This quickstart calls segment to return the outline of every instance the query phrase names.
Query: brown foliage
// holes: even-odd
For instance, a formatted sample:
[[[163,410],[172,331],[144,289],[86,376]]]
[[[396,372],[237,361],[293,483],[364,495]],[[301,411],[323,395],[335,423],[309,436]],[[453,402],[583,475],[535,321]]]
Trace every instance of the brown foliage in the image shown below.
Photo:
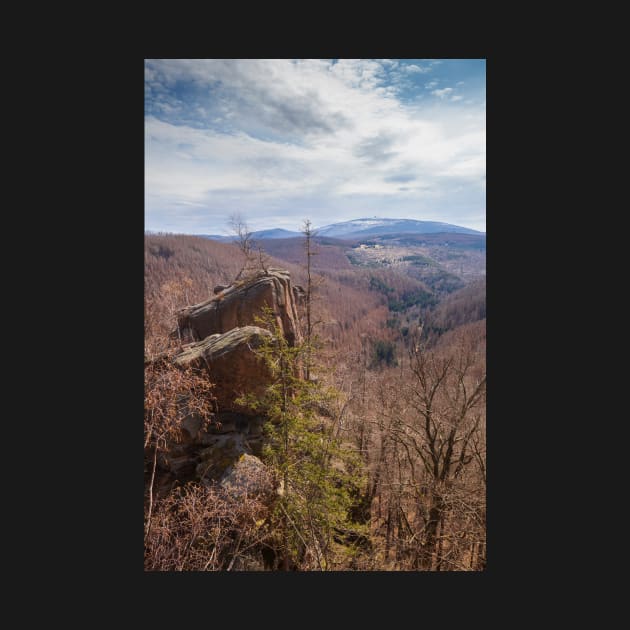
[[[455,330],[432,349],[414,343],[407,362],[399,367],[376,373],[367,370],[366,355],[357,362],[359,368],[349,383],[350,407],[347,432],[362,454],[368,473],[368,482],[358,504],[357,518],[370,523],[378,567],[390,570],[479,570],[485,567],[485,327],[480,324]]]
[[[446,297],[437,306],[427,319],[427,326],[438,329],[442,332],[455,329],[459,326],[484,319],[486,315],[486,280],[483,278],[472,283]]]
[[[145,367],[144,418],[144,435],[146,490],[145,515],[145,537],[150,533],[155,499],[159,458],[168,458],[169,450],[173,445],[181,442],[183,437],[183,421],[194,416],[202,428],[207,427],[212,417],[214,399],[211,392],[213,385],[207,380],[207,375],[201,374],[191,368],[185,369],[176,368],[170,361],[170,356],[166,354],[159,359],[147,362]]]
[[[202,301],[213,295],[213,288],[219,284],[226,285],[233,281],[242,268],[243,257],[237,246],[188,235],[152,235],[145,235],[145,337],[147,355],[154,356],[163,350],[163,341],[175,327],[177,310]],[[361,347],[360,336],[363,332],[376,336],[384,326],[388,312],[381,295],[366,290],[370,278],[357,275],[352,269],[342,270],[336,268],[314,274],[313,280],[315,287],[312,304],[314,332],[332,349],[357,350]],[[294,285],[307,285],[306,265],[298,265],[282,260],[270,258],[265,265],[287,269]],[[293,239],[304,261],[303,239]],[[321,259],[319,253],[313,257],[314,270],[318,270],[317,261]]]
[[[320,242],[315,237],[313,243],[318,255],[312,259],[312,266],[314,271],[326,272],[332,270],[351,270],[352,266],[343,252],[342,248],[338,246],[327,245]],[[305,260],[304,251],[304,241],[300,238],[290,238],[288,239],[270,239],[264,242],[264,248],[270,255],[298,266],[303,265]]]
[[[145,571],[177,571],[262,570],[264,566],[264,553],[268,548],[266,543],[270,538],[270,533],[264,522],[268,514],[268,507],[259,499],[240,495],[235,497],[217,487],[205,487],[192,482],[173,491],[156,504],[150,535],[145,539]]]
[[[332,379],[346,396],[340,436],[359,451],[369,477],[355,505],[355,519],[368,525],[370,552],[348,558],[346,568],[357,570],[482,570],[485,566],[486,463],[485,448],[485,280],[469,286],[444,299],[427,319],[418,309],[395,315],[409,329],[404,341],[398,329],[388,329],[384,323],[395,314],[389,312],[386,301],[423,286],[418,281],[391,270],[359,269],[339,260],[340,247],[319,245],[313,260],[313,328],[325,344],[319,354],[334,371],[328,376],[318,370],[317,377]],[[147,480],[145,570],[253,570],[276,567],[263,558],[273,556],[274,532],[268,530],[267,506],[253,496],[238,501],[219,487],[209,488],[190,483],[159,495],[154,492],[158,453],[167,453],[168,445],[181,440],[181,421],[191,411],[203,414],[207,422],[213,409],[210,386],[195,373],[172,370],[164,360],[146,364],[145,438]],[[178,309],[208,299],[215,285],[231,283],[243,265],[236,246],[190,236],[149,235],[145,236],[145,341],[147,358],[155,358],[177,346],[178,340],[168,339]],[[307,285],[303,239],[291,239],[291,243],[274,241],[268,249],[291,262],[273,259],[268,264],[290,270],[293,284]],[[371,341],[385,338],[398,344],[399,366],[369,371]],[[419,341],[419,313],[426,329],[433,327],[430,346]],[[393,290],[388,294],[374,289],[373,276]]]

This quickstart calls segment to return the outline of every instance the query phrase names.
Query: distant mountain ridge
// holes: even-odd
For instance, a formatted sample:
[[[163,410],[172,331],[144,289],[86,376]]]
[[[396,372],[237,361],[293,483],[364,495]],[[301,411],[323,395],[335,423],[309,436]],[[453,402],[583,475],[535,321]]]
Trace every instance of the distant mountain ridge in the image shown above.
[[[407,219],[375,218],[361,218],[332,224],[314,229],[315,234],[320,237],[341,238],[358,238],[366,236],[407,233],[413,234],[452,233],[479,235],[485,236],[485,232],[479,231],[464,227],[442,222]],[[252,232],[252,238],[256,240],[292,238],[301,237],[303,233],[279,228],[272,228]],[[224,242],[231,242],[238,239],[234,236],[200,234],[196,236]]]
[[[332,224],[316,229],[317,234],[321,236],[338,237],[358,237],[378,234],[397,233],[413,233],[417,234],[432,233],[452,233],[475,234],[480,235],[485,233],[472,229],[443,222],[427,221],[408,219],[392,219],[375,217],[358,219]]]
[[[280,228],[274,228],[270,229],[251,232],[251,235],[254,240],[258,239],[262,240],[269,239],[274,239],[293,238],[303,236],[300,232],[291,231]],[[199,234],[195,236],[223,242],[232,242],[239,239],[234,235],[217,235]]]

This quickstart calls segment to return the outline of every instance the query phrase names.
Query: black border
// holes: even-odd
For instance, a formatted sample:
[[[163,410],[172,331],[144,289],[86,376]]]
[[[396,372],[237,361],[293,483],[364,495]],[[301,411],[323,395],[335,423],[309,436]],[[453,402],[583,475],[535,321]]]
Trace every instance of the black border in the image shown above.
[[[80,336],[71,343],[80,348],[83,334],[93,359],[87,374],[72,387],[81,388],[84,416],[77,430],[81,436],[75,448],[88,451],[80,458],[83,490],[78,500],[80,517],[72,539],[83,571],[105,573],[112,580],[130,580],[139,600],[157,597],[161,588],[170,593],[185,579],[181,604],[203,601],[183,593],[212,593],[212,601],[231,592],[246,593],[245,600],[253,603],[254,593],[263,595],[262,609],[280,606],[282,598],[302,596],[311,599],[324,596],[332,610],[336,593],[344,607],[346,589],[360,596],[359,608],[372,605],[364,597],[384,597],[408,602],[421,617],[424,606],[436,606],[435,598],[454,589],[486,603],[490,590],[496,598],[524,571],[546,566],[535,519],[550,505],[541,499],[549,473],[541,473],[537,462],[553,456],[544,438],[546,418],[534,388],[538,381],[553,374],[537,335],[542,299],[540,278],[546,263],[531,261],[523,268],[523,258],[538,250],[545,236],[523,228],[534,202],[522,174],[532,172],[532,155],[525,153],[533,123],[523,103],[523,62],[485,46],[439,46],[423,51],[410,39],[390,46],[377,44],[352,50],[345,46],[291,48],[271,43],[256,51],[243,49],[242,40],[222,49],[221,54],[172,54],[155,49],[143,54],[103,60],[99,85],[81,86],[78,107],[88,107],[89,113],[80,118],[79,161],[87,160],[79,172],[85,234],[77,248],[74,264],[99,270],[81,295]],[[487,58],[488,187],[487,191],[488,275],[488,457],[490,476],[488,491],[488,569],[480,574],[433,574],[411,573],[331,574],[321,578],[313,574],[266,574],[254,579],[247,574],[186,574],[187,578],[142,572],[142,471],[140,424],[143,390],[142,372],[144,153],[143,67],[145,57],[317,57],[321,50],[329,57]],[[96,142],[99,162],[94,164]],[[98,115],[91,107],[98,102]]]

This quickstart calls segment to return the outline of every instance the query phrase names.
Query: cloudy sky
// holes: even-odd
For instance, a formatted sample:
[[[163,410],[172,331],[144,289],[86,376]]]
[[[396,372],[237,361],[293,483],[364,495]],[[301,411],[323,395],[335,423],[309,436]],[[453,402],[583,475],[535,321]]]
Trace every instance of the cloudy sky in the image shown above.
[[[229,216],[239,211],[252,230],[280,227],[297,231],[306,217],[317,227],[354,218],[381,217],[442,221],[485,231],[485,101],[485,60],[338,59],[332,60],[199,60],[145,60],[145,230],[226,235]]]

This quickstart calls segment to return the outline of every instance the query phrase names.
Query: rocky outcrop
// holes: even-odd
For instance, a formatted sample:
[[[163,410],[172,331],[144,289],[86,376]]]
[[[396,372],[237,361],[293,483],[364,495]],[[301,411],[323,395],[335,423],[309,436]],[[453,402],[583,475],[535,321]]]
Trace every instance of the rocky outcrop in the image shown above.
[[[245,393],[260,395],[268,384],[271,376],[263,361],[254,352],[260,345],[264,337],[271,338],[271,332],[256,326],[246,326],[239,328],[235,328],[223,334],[211,334],[201,341],[188,344],[174,359],[174,363],[181,368],[190,366],[208,370],[210,381],[214,383],[213,394],[216,398],[218,409],[222,411],[246,411],[244,407],[235,403],[235,399]]]
[[[219,412],[214,416],[211,424],[207,427],[202,427],[201,421],[193,415],[183,420],[184,438],[182,442],[169,444],[167,451],[159,453],[158,462],[161,470],[168,473],[170,480],[185,481],[195,479],[208,483],[219,480],[226,470],[231,465],[243,455],[258,457],[262,455],[264,417],[247,415],[231,412]]]
[[[297,305],[304,300],[304,290],[298,286],[291,286],[289,272],[272,268],[229,286],[218,285],[214,289],[214,297],[202,303],[185,308],[180,312],[175,337],[181,339],[191,339],[172,360],[175,366],[207,371],[209,380],[214,384],[212,393],[216,400],[216,411],[209,426],[205,426],[199,417],[192,414],[183,419],[181,439],[159,456],[159,464],[170,480],[186,481],[194,478],[206,484],[217,484],[235,497],[275,493],[267,468],[258,457],[262,455],[264,416],[235,402],[243,393],[259,397],[271,382],[272,376],[262,359],[255,352],[265,340],[273,339],[272,332],[254,324],[265,305],[271,308],[281,332],[292,345],[302,341],[298,318]],[[166,354],[158,360],[170,363]]]
[[[210,436],[210,440],[211,444],[200,451],[198,455],[199,462],[196,468],[197,477],[203,481],[211,481],[220,478],[227,468],[235,461],[249,450],[244,435],[238,432],[231,432],[226,434]]]
[[[201,303],[182,309],[178,315],[178,326],[183,339],[189,336],[194,340],[202,340],[211,335],[224,333],[235,328],[258,324],[256,318],[262,316],[264,306],[271,308],[275,316],[277,324],[291,346],[303,341],[299,323],[296,301],[302,298],[303,291],[295,291],[296,287],[292,287],[289,272],[280,269],[270,268],[267,272],[261,271],[246,279],[238,281],[227,287],[217,286],[213,297]]]
[[[256,457],[247,454],[243,454],[226,468],[219,482],[219,486],[234,497],[241,499],[248,497],[272,497],[276,490],[274,480],[267,467]]]
[[[229,412],[220,412],[213,417],[213,422],[206,432],[198,434],[198,443],[213,446],[217,444],[217,436],[229,434],[238,434],[243,436],[245,449],[243,452],[250,452],[256,455],[262,455],[263,427],[266,418],[260,415],[254,416],[248,414]]]

